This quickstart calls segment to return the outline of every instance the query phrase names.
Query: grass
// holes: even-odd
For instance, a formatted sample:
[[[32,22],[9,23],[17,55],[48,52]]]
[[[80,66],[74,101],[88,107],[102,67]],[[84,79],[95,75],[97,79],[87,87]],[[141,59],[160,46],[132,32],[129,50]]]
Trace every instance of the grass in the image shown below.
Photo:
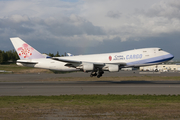
[[[0,119],[41,119],[39,118],[46,119],[46,118],[57,119],[67,118],[72,119],[76,118],[79,119],[111,119],[142,119],[146,120],[153,119],[180,119],[180,95],[176,96],[176,95],[136,95],[114,95],[108,94],[110,95],[72,95],[50,96],[4,96],[0,97]]]

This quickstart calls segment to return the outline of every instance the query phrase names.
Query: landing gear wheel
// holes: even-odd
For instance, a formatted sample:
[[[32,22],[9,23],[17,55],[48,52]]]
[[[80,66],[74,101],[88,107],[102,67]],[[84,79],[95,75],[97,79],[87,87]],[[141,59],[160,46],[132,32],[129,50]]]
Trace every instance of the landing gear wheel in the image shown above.
[[[155,72],[158,72],[158,69],[155,69]]]
[[[98,72],[97,78],[100,78],[104,72],[102,71],[100,72]]]
[[[102,70],[102,68],[97,68],[96,72],[95,73],[92,72],[91,74],[92,74],[93,76],[97,76],[97,78],[100,78],[102,76],[102,74],[104,74],[104,71]],[[97,72],[97,73],[96,73]]]
[[[90,77],[97,76],[97,73],[96,72],[92,72],[90,75]]]
[[[99,78],[103,75],[97,75],[97,78]]]

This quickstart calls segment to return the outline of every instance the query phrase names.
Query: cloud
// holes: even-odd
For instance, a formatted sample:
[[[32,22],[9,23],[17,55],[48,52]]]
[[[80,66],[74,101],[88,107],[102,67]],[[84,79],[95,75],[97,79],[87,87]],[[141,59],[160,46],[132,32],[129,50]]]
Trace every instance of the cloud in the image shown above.
[[[180,19],[180,13],[179,15],[180,11],[180,1],[178,0],[170,0],[172,1],[164,2],[166,1],[161,1],[160,3],[152,5],[150,9],[144,13],[146,15],[150,17],[164,17],[170,19],[177,18],[175,19]]]
[[[11,21],[17,22],[18,23],[28,21],[29,18],[26,16],[17,15],[13,15],[10,17]]]
[[[116,19],[120,18],[121,14],[119,11],[108,11],[107,16],[112,18],[116,18]]]
[[[59,19],[53,18],[42,19],[38,18],[31,18],[26,16],[14,15],[9,17],[3,18],[0,19],[0,29],[1,33],[0,34],[2,36],[6,36],[7,38],[5,39],[9,39],[9,35],[11,37],[15,37],[17,36],[22,38],[25,40],[29,40],[34,41],[41,40],[42,42],[46,41],[51,40],[52,43],[60,44],[64,43],[63,44],[69,47],[75,46],[76,47],[87,47],[95,45],[92,41],[102,40],[105,34],[104,30],[100,27],[94,25],[88,21],[76,15],[72,15],[68,17],[62,17],[60,21],[57,20]]]
[[[20,0],[14,1],[0,1],[0,33],[1,41],[0,47],[7,50],[13,48],[9,41],[9,37],[20,37],[26,41],[36,46],[41,50],[50,51],[56,51],[56,49],[71,51],[75,54],[91,53],[90,50],[93,53],[123,50],[134,48],[134,46],[143,47],[141,46],[148,47],[153,46],[153,44],[157,45],[157,40],[161,47],[160,41],[169,45],[168,47],[172,47],[166,38],[178,43],[177,38],[172,36],[180,32],[180,4],[179,0],[153,0],[149,1],[143,0],[132,1],[122,0],[78,0],[74,1],[70,0],[67,1],[63,0],[55,0],[51,1],[47,0],[30,0],[28,1]],[[43,46],[39,46],[36,44],[40,44],[44,42]],[[43,47],[47,48],[49,49],[44,49]],[[163,42],[164,40],[168,42]]]
[[[178,15],[179,17],[179,12],[178,8],[173,5],[177,5],[178,0],[170,1],[172,2],[167,2],[166,0],[160,1],[153,1],[149,6],[145,8],[140,6],[146,6],[147,1],[141,1],[139,0],[139,5],[135,3],[131,1],[126,2],[122,0],[118,0],[118,1],[115,0],[114,2],[110,3],[110,1],[97,1],[99,2],[91,1],[93,2],[88,1],[87,3],[94,7],[92,11],[91,8],[86,5],[87,6],[85,12],[90,14],[90,16],[86,15],[83,15],[88,19],[95,25],[103,26],[107,31],[106,33],[111,37],[113,33],[114,38],[116,37],[120,37],[122,41],[128,40],[135,37],[138,39],[138,37],[144,37],[157,36],[162,34],[160,33],[168,33],[180,30],[178,26],[179,26],[179,22]],[[114,17],[118,18],[120,19],[110,19]],[[136,5],[132,6],[132,3]],[[117,12],[114,11],[119,11]],[[173,18],[171,19],[168,18]]]

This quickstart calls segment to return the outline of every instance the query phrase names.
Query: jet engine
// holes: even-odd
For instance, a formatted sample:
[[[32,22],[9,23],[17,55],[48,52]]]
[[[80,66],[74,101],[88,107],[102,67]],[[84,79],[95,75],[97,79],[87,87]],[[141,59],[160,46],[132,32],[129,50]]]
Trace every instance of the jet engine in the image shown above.
[[[83,63],[83,70],[84,72],[93,71],[94,69],[94,64],[89,63],[85,63],[84,65]]]
[[[112,72],[118,72],[119,70],[119,65],[106,64],[106,66],[102,68],[104,69],[102,70],[106,70]]]
[[[110,72],[118,72],[119,70],[119,65],[109,65],[108,67]]]

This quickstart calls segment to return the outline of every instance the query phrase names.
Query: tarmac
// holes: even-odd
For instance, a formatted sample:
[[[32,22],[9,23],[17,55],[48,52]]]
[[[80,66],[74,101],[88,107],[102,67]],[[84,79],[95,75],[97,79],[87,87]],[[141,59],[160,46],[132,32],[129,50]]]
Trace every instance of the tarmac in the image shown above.
[[[71,95],[78,94],[82,95],[87,94],[113,94],[122,95],[126,94],[141,95],[145,94],[158,95],[179,95],[180,93],[180,81],[125,81],[86,81],[86,77],[90,77],[89,76],[90,73],[74,72],[75,73],[57,74],[40,74],[42,73],[34,74],[0,74],[0,96],[36,96],[43,95],[47,96],[56,95]],[[147,74],[141,74],[137,71],[123,71],[115,73],[110,73],[108,72],[103,75],[103,77],[130,76],[143,76]],[[60,77],[68,77],[66,78],[73,77],[80,77],[84,78],[84,81],[61,81],[55,82],[50,80],[54,78],[58,78]],[[148,73],[148,76],[180,76],[180,73],[176,72],[178,73],[162,73],[156,74],[152,73]],[[41,81],[41,80],[49,78],[49,81]]]

